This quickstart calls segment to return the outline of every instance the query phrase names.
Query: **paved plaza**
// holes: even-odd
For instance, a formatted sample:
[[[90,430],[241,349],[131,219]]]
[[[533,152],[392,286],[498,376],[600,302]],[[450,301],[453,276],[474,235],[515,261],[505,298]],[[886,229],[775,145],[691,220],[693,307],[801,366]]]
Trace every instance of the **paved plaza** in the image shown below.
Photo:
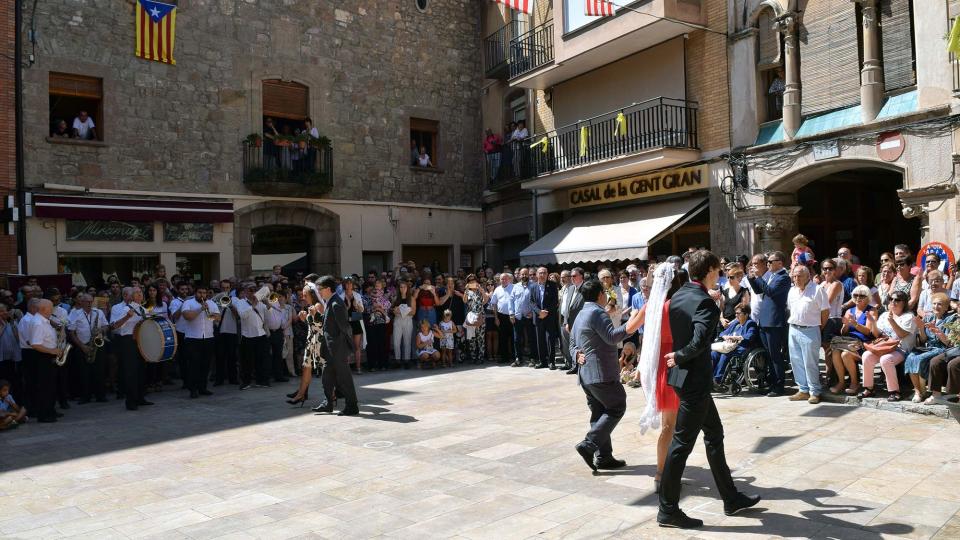
[[[688,462],[681,506],[707,524],[696,533],[657,528],[653,481],[656,433],[640,434],[636,423],[643,403],[641,390],[630,390],[629,411],[615,434],[614,452],[629,463],[626,469],[593,476],[572,448],[584,435],[588,416],[583,396],[573,377],[552,371],[490,366],[486,368],[368,374],[359,376],[362,416],[352,418],[313,414],[308,408],[291,409],[282,399],[294,384],[242,392],[221,387],[211,399],[189,400],[179,390],[150,395],[156,405],[135,413],[124,411],[120,402],[74,406],[60,424],[30,424],[0,435],[0,537],[7,538],[367,538],[668,538],[775,537],[859,539],[960,537],[960,430],[955,420],[830,404],[814,405],[750,396],[717,400],[726,426],[727,457],[743,490],[763,495],[758,509],[730,519],[722,514],[700,442]]]

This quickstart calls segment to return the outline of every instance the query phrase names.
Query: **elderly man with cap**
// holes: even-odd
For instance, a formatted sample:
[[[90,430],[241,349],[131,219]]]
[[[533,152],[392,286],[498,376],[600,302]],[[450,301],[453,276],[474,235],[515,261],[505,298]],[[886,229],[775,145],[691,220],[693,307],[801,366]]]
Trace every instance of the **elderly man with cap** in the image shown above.
[[[268,333],[265,322],[266,310],[263,302],[259,301],[256,296],[256,285],[252,283],[247,283],[237,297],[232,300],[240,321],[240,389],[245,390],[253,387],[269,387],[269,348]]]

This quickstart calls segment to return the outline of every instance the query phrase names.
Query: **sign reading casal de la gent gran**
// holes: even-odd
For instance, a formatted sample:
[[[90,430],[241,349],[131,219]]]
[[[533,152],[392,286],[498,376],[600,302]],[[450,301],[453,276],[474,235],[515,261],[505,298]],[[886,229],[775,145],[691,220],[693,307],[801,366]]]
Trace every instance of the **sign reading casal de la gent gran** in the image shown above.
[[[641,176],[629,177],[570,189],[568,193],[568,203],[570,208],[603,204],[707,188],[709,184],[708,166],[703,165],[692,167],[662,171]]]

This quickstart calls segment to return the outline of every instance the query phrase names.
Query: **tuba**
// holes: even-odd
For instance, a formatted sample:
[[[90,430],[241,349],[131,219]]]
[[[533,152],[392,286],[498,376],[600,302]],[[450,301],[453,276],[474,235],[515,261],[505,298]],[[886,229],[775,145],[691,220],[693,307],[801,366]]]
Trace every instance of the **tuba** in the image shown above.
[[[86,361],[89,365],[95,363],[97,352],[104,347],[106,342],[99,324],[99,313],[97,313],[94,326],[96,327],[96,332],[93,336],[89,344],[91,347],[91,352],[86,357]]]
[[[227,308],[232,304],[230,296],[226,293],[220,292],[211,299],[222,308]]]
[[[55,317],[51,317],[50,321],[57,334],[57,347],[61,352],[54,360],[54,362],[57,367],[61,367],[65,365],[72,347],[67,338],[66,324],[65,324]]]

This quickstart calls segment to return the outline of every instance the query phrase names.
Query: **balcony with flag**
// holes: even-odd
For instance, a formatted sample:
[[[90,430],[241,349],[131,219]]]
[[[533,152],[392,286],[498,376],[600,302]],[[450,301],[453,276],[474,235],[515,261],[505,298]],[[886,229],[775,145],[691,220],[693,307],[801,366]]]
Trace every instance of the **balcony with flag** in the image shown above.
[[[547,89],[561,82],[586,73],[669,40],[695,31],[705,23],[703,0],[653,0],[643,3],[620,1],[611,2],[598,0],[542,0],[552,3],[552,18],[513,38],[509,45],[509,81],[511,86],[536,89]]]
[[[514,151],[513,167],[503,172],[505,176],[492,183],[491,190],[519,178],[524,189],[558,189],[607,178],[630,175],[691,162],[701,158],[698,137],[698,103],[683,99],[659,97],[617,109],[546,132],[533,135],[519,149]]]
[[[333,153],[330,141],[325,137],[316,138],[303,136],[286,138],[274,141],[264,140],[259,136],[252,135],[242,142],[242,171],[244,184],[252,193],[268,195],[291,197],[314,197],[326,194],[333,188]]]

